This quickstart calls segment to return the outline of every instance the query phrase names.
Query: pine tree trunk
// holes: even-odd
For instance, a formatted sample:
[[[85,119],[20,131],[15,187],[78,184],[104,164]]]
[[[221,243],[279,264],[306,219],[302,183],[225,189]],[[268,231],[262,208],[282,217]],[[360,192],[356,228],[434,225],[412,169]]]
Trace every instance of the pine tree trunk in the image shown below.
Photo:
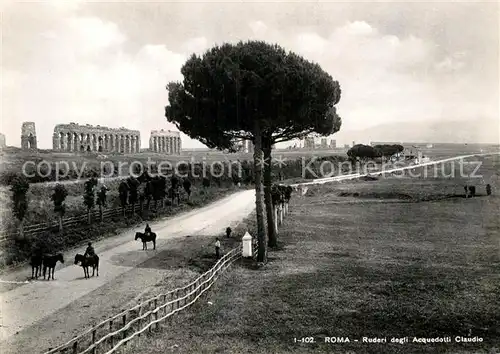
[[[135,215],[135,203],[132,203],[132,215]]]
[[[257,262],[266,262],[267,254],[266,235],[264,221],[264,216],[262,192],[263,192],[262,183],[262,167],[263,163],[262,138],[258,120],[256,120],[254,132],[254,142],[255,146],[254,151],[255,180],[256,202],[257,235],[258,243],[258,247]]]
[[[62,232],[63,230],[63,225],[62,216],[63,215],[59,214],[59,231]]]
[[[103,222],[103,210],[102,205],[99,205],[100,221]]]
[[[90,226],[91,222],[91,209],[88,209],[87,215],[88,219],[88,223]]]
[[[275,227],[274,217],[271,188],[272,188],[272,180],[271,151],[271,147],[266,144],[263,148],[264,158],[266,162],[264,169],[263,177],[264,183],[264,200],[266,211],[267,220],[268,242],[268,246],[273,248],[277,247],[277,231]]]

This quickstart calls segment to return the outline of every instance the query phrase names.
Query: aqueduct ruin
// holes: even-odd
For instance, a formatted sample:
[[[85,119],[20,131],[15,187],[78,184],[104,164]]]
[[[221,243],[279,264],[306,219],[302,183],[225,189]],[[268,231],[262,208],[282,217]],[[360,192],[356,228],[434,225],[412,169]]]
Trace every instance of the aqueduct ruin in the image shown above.
[[[88,151],[101,152],[138,153],[140,150],[140,132],[136,130],[130,130],[123,128],[109,128],[98,125],[94,126],[88,124],[84,125],[74,123],[68,124],[59,124],[54,128],[53,141],[53,149],[57,151],[80,152]]]
[[[176,154],[176,155],[181,153],[181,143],[180,132],[176,131],[167,131],[163,130],[157,131],[158,130],[151,131],[151,135],[149,141],[150,151],[170,154]]]
[[[21,147],[23,150],[36,149],[37,149],[37,141],[35,123],[33,122],[24,122],[22,123],[21,134]]]

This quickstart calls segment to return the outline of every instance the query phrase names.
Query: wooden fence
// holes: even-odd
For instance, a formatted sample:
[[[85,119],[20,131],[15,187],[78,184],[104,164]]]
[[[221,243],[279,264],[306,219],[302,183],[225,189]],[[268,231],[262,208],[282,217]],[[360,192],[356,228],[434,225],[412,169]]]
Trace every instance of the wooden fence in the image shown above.
[[[45,223],[26,225],[23,228],[24,235],[31,235],[50,231],[59,227],[59,220],[55,219],[56,220],[51,220]],[[62,219],[63,228],[81,224],[87,223],[88,219],[88,213]],[[120,206],[119,208],[109,209],[103,208],[102,215],[103,219],[110,218],[123,215],[123,210]],[[19,231],[11,232],[0,231],[0,243],[12,238],[19,233]],[[98,209],[93,209],[91,212],[91,220],[100,220],[101,215]],[[138,203],[134,205],[134,212],[139,212],[142,206]],[[132,213],[132,205],[127,205],[125,209],[125,213]],[[163,202],[159,202],[158,210],[164,209]],[[149,205],[149,210],[151,210],[154,204],[152,201]],[[143,210],[148,210],[145,204],[143,206]]]
[[[114,353],[124,344],[147,331],[151,331],[160,327],[164,321],[193,304],[211,287],[222,273],[226,269],[236,260],[241,257],[242,250],[240,246],[225,254],[212,268],[184,287],[173,290],[167,293],[158,295],[143,302],[110,318],[103,321],[64,344],[48,351],[43,354],[63,353],[80,354],[99,354],[104,353],[109,354]]]

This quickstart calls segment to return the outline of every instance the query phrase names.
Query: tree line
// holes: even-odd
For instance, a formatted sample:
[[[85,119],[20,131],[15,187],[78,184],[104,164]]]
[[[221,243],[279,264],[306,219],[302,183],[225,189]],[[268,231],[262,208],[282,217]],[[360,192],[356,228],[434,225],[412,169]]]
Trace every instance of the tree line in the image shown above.
[[[161,203],[164,208],[165,199],[169,197],[171,205],[180,204],[180,189],[182,189],[189,201],[192,191],[192,182],[190,178],[184,178],[174,175],[169,179],[163,176],[151,176],[148,172],[144,172],[139,177],[131,176],[119,183],[118,188],[119,199],[124,217],[127,206],[131,205],[132,213],[136,212],[135,207],[138,203],[142,214],[143,205],[148,211],[152,202],[155,209],[159,208],[157,203]],[[13,214],[19,222],[19,234],[23,239],[23,225],[29,202],[27,194],[30,188],[30,184],[25,176],[17,175],[12,179],[10,188]],[[107,194],[109,190],[105,184],[98,187],[98,181],[96,177],[90,177],[84,184],[82,202],[87,211],[88,224],[91,223],[92,210],[97,206],[99,207],[100,220],[103,221],[103,211],[107,206]],[[59,220],[59,230],[63,231],[63,218],[66,212],[65,200],[69,194],[64,184],[56,184],[50,197],[53,204],[53,209]],[[202,184],[204,188],[210,187],[212,182],[209,178],[204,178]]]
[[[371,160],[376,158],[380,158],[384,161],[386,161],[396,154],[404,151],[404,147],[399,144],[385,144],[372,146],[368,145],[360,144],[356,144],[348,150],[347,154],[349,158],[353,161],[364,161]]]

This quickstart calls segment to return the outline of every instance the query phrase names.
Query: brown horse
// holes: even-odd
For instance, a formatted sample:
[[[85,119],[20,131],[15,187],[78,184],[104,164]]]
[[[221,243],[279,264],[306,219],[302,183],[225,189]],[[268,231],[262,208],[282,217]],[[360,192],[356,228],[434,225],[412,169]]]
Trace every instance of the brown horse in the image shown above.
[[[152,242],[154,247],[153,249],[156,249],[156,234],[152,232],[148,235],[145,234],[140,232],[136,232],[135,240],[141,239],[141,240],[143,244],[143,250],[147,250],[147,242]]]
[[[43,254],[33,254],[31,257],[29,264],[32,266],[32,279],[37,279],[39,275],[40,277],[42,274],[43,258],[44,258]]]
[[[47,280],[50,280],[51,274],[52,271],[52,280],[54,280],[54,275],[55,267],[58,261],[59,261],[64,264],[64,259],[62,254],[60,253],[56,255],[44,256],[43,259],[43,270],[44,280],[46,276],[46,270],[48,269],[49,271]]]
[[[93,267],[93,272],[92,276],[96,275],[95,274],[96,269],[97,271],[97,276],[99,276],[99,258],[96,254],[94,257],[90,258],[80,254],[76,254],[75,257],[74,263],[75,265],[79,263],[82,267],[84,271],[84,277],[86,278],[90,278],[89,271],[89,267]]]

